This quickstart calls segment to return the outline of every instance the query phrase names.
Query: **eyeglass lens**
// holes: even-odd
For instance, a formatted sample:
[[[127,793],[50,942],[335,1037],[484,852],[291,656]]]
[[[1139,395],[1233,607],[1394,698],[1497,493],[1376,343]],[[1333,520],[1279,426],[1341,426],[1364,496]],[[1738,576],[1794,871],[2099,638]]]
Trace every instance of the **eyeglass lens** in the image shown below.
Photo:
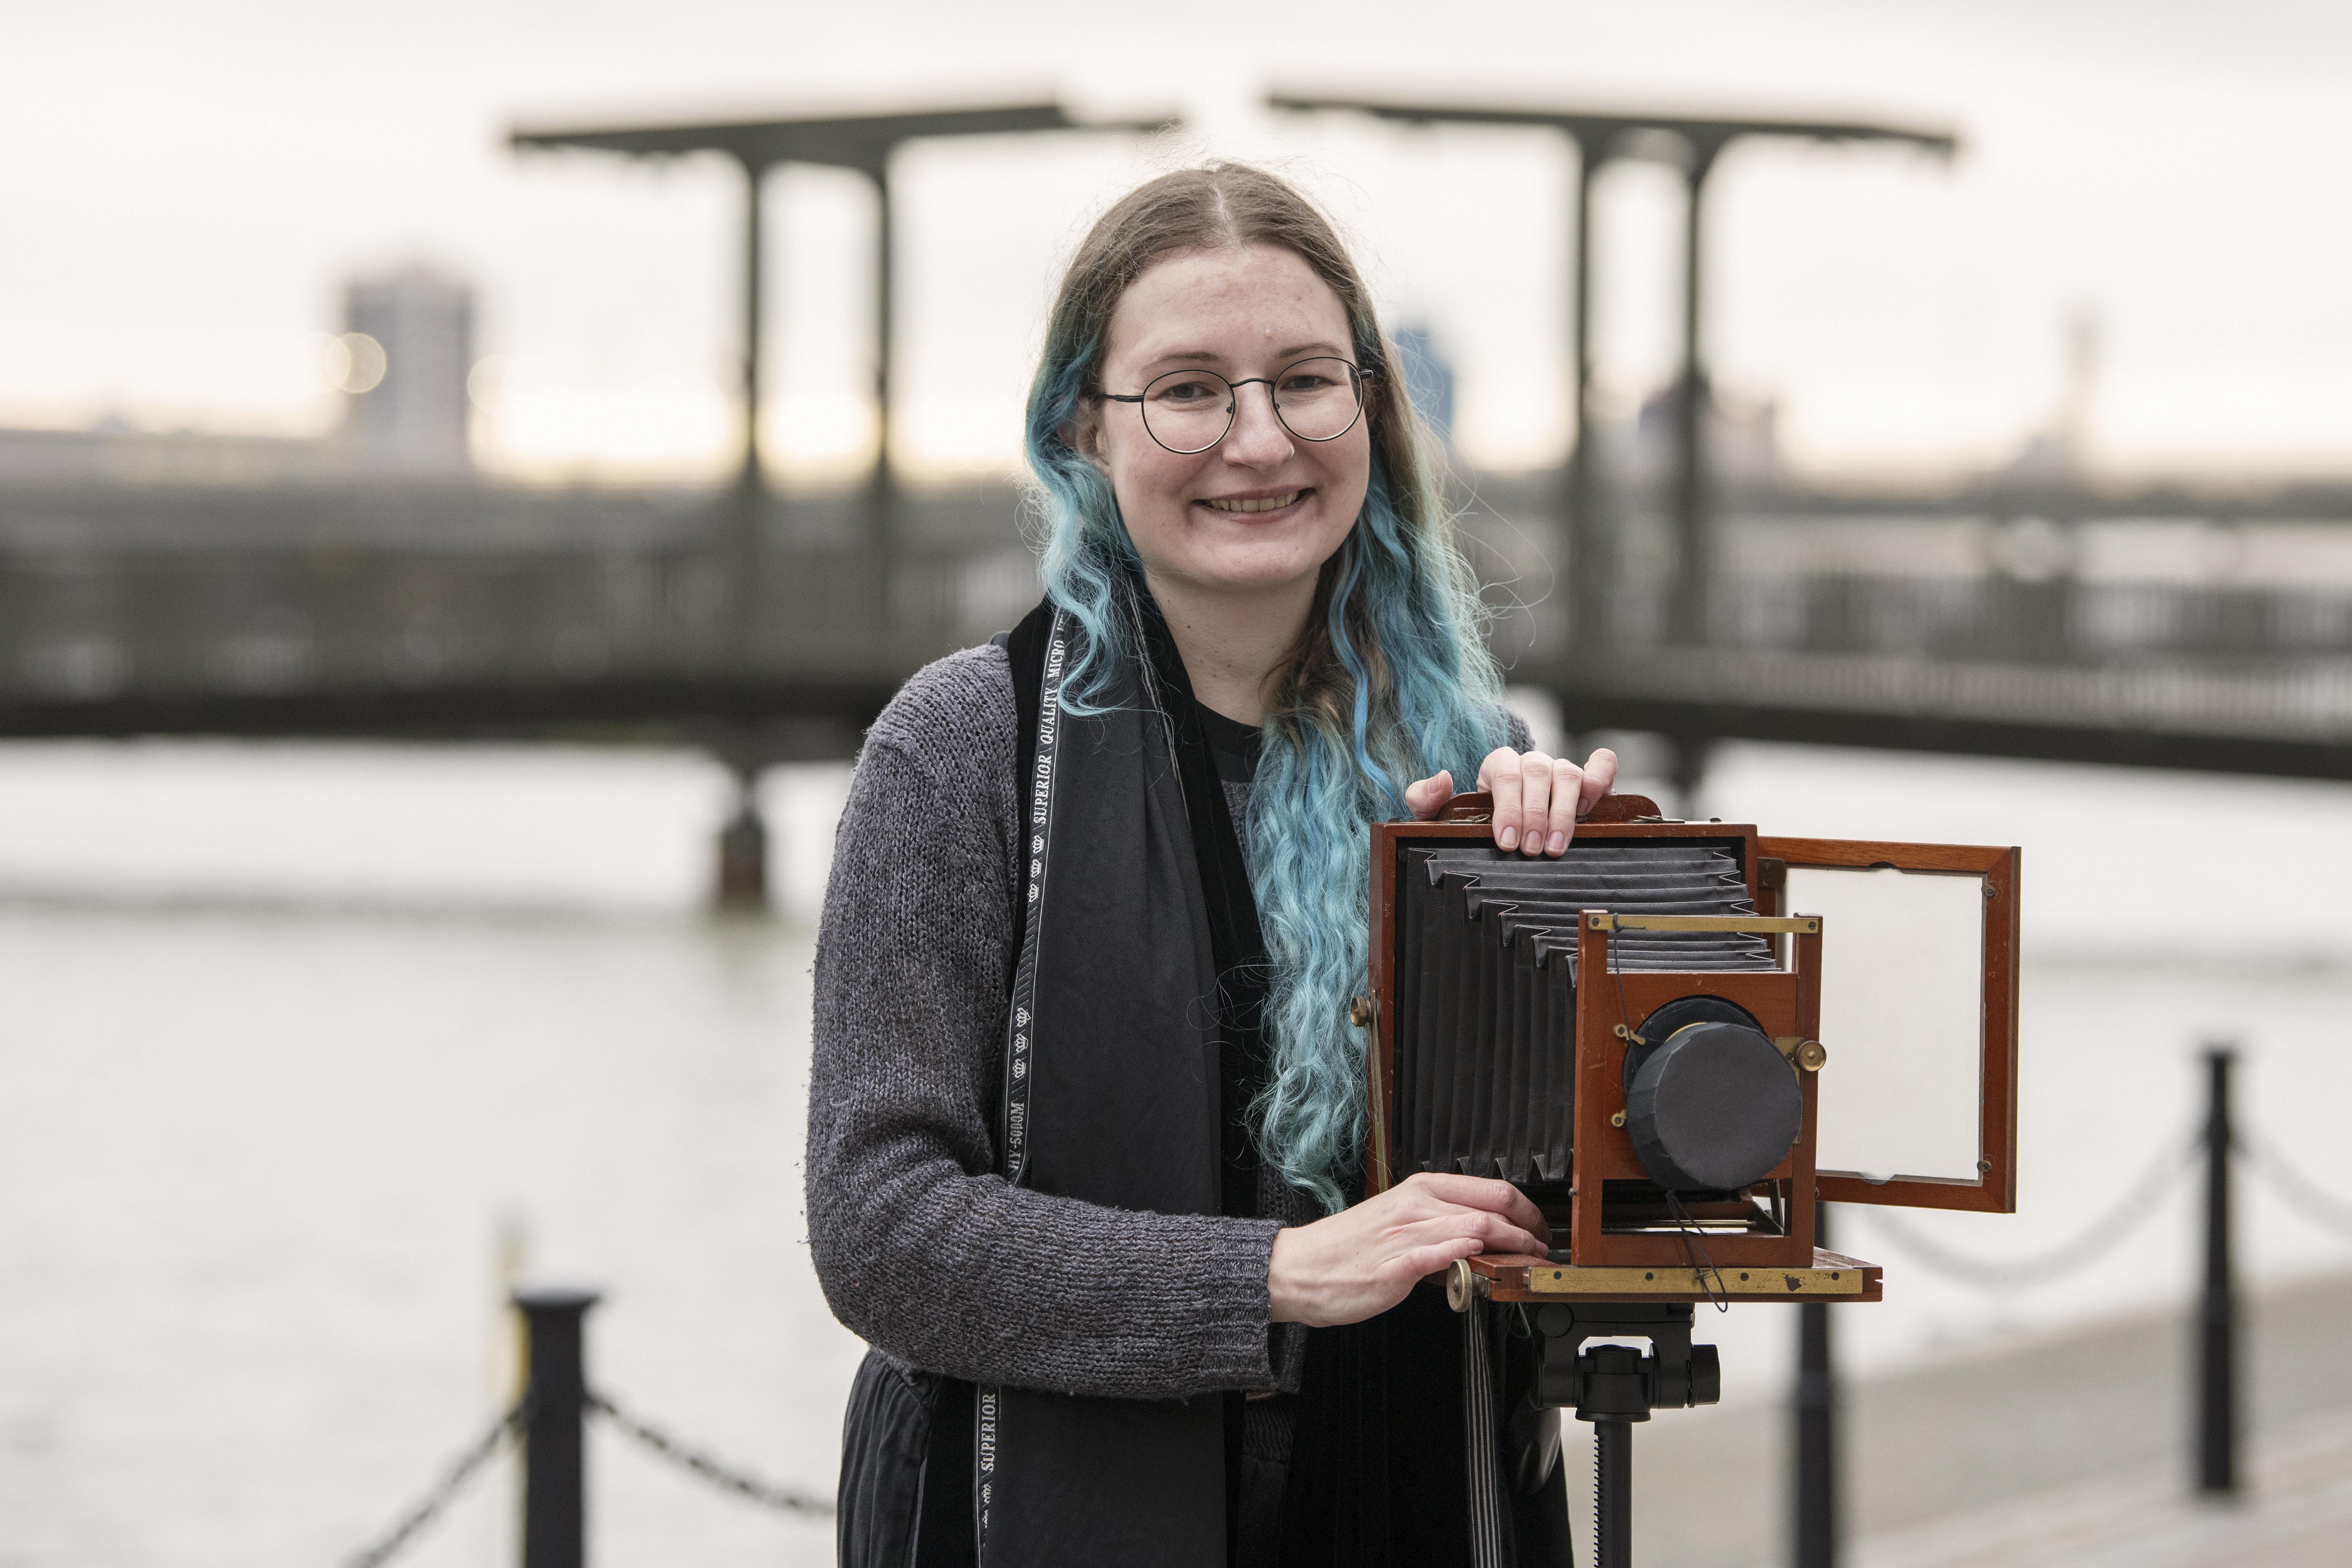
[[[1196,453],[1215,446],[1233,426],[1239,400],[1234,384],[1213,372],[1188,369],[1165,374],[1148,384],[1140,405],[1147,430],[1161,446],[1180,454]],[[1310,442],[1333,440],[1351,428],[1362,411],[1359,381],[1353,366],[1339,358],[1312,358],[1289,365],[1270,379],[1275,415],[1292,435]]]

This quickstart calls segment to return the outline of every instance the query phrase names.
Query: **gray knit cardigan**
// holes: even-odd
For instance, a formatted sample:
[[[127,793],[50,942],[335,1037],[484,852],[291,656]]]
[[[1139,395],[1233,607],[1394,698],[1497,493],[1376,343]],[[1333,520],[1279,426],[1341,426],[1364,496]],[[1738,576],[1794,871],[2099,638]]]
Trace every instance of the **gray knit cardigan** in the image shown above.
[[[918,672],[886,709],[866,737],[838,834],[817,944],[806,1196],[814,1265],[834,1313],[871,1344],[912,1365],[961,1378],[1094,1395],[1156,1398],[1277,1385],[1270,1348],[1269,1257],[1280,1220],[1125,1212],[1013,1187],[996,1173],[996,1098],[1013,932],[1011,889],[1021,867],[1015,826],[1016,708],[1004,652],[986,645],[953,655]]]
[[[997,1091],[1014,932],[1011,890],[1024,868],[1017,833],[1015,703],[1006,654],[990,644],[938,660],[910,678],[867,732],[840,826],[818,936],[805,1183],[813,1261],[835,1315],[873,1346],[915,1367],[974,1381],[1109,1397],[1181,1398],[1209,1391],[1295,1389],[1304,1331],[1270,1322],[1267,1269],[1276,1230],[1318,1216],[1312,1201],[1268,1173],[1261,1183],[1260,1219],[1128,1212],[1013,1187],[996,1173]],[[1227,785],[1240,826],[1246,796]],[[1526,727],[1512,720],[1512,744],[1526,748]]]

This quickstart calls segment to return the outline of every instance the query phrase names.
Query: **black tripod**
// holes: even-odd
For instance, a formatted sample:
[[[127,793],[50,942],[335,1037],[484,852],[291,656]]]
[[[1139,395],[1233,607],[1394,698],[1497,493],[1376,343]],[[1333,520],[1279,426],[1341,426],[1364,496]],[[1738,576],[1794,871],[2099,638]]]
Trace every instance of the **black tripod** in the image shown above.
[[[1652,1410],[1717,1403],[1720,1395],[1720,1368],[1715,1345],[1692,1343],[1694,1308],[1690,1303],[1547,1305],[1530,1314],[1542,1338],[1535,1398],[1541,1406],[1570,1408],[1578,1419],[1595,1424],[1594,1568],[1631,1568],[1631,1425],[1649,1420]],[[1630,1346],[1612,1344],[1583,1348],[1589,1340],[1645,1338],[1652,1347],[1648,1356]]]

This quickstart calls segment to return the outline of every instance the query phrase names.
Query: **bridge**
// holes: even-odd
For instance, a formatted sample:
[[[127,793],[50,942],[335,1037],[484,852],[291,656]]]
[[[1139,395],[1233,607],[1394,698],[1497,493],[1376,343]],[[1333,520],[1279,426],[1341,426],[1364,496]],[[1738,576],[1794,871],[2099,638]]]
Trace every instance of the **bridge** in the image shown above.
[[[1576,268],[1574,455],[1554,473],[1462,476],[1464,526],[1497,611],[1490,633],[1516,683],[1552,693],[1571,731],[1644,731],[1671,740],[1686,785],[1714,743],[1735,738],[2352,780],[2352,487],[2291,487],[2229,497],[2007,475],[1932,494],[1863,493],[1738,470],[1714,455],[1698,292],[1702,195],[1721,147],[1745,136],[1785,136],[1950,153],[1944,133],[1838,122],[1736,121],[1289,97],[1284,110],[1552,128],[1579,155],[1562,218],[1587,256],[1592,173],[1612,158],[1652,158],[1681,168],[1688,194],[1681,370],[1662,403],[1674,450],[1646,454],[1591,426],[1585,272]],[[814,495],[778,488],[748,441],[733,484],[703,490],[556,489],[299,464],[269,482],[153,472],[102,479],[14,462],[0,442],[0,736],[663,737],[709,748],[743,781],[730,887],[755,886],[760,833],[749,784],[770,763],[848,756],[888,694],[920,663],[1012,624],[1038,594],[1018,490],[1004,483],[932,491],[891,470],[887,437],[873,475],[857,486]],[[1160,122],[1084,127],[1052,104],[729,124],[517,132],[517,146],[596,156],[726,152],[745,170],[742,405],[757,415],[762,172],[778,162],[815,161],[862,170],[881,194],[876,402],[887,428],[891,156],[919,135],[1133,132]]]
[[[873,543],[866,489],[786,500],[761,492],[747,552],[743,494],[528,490],[478,484],[0,489],[0,735],[652,739],[698,745],[725,761],[740,781],[736,811],[720,841],[722,901],[761,901],[767,842],[752,786],[769,763],[852,756],[864,728],[913,668],[1013,623],[1039,591],[1018,493],[1007,486],[897,498],[887,549]],[[1606,525],[1611,579],[1569,592],[1555,566],[1570,550],[1553,475],[1483,478],[1468,495],[1464,529],[1497,611],[1490,634],[1516,684],[1553,693],[1571,731],[1641,731],[1671,739],[1680,785],[1694,789],[1713,743],[1738,738],[2352,781],[2352,489],[2303,491],[2226,505],[2178,494],[1986,489],[1927,499],[1756,488],[1721,491],[1696,637],[1679,633],[1672,495],[1629,487]]]

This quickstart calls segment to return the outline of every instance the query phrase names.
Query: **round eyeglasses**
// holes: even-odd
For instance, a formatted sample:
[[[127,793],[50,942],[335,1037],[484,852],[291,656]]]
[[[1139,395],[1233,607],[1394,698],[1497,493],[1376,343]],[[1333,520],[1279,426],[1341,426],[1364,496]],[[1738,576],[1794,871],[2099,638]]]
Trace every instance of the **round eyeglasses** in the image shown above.
[[[1267,384],[1276,417],[1291,435],[1302,440],[1325,443],[1347,434],[1361,417],[1363,370],[1339,357],[1313,357],[1294,363],[1273,376],[1232,381],[1213,372],[1197,369],[1174,370],[1154,378],[1139,394],[1099,394],[1107,400],[1138,405],[1148,434],[1167,450],[1191,456],[1213,448],[1229,433],[1236,418],[1239,388],[1253,384]]]

